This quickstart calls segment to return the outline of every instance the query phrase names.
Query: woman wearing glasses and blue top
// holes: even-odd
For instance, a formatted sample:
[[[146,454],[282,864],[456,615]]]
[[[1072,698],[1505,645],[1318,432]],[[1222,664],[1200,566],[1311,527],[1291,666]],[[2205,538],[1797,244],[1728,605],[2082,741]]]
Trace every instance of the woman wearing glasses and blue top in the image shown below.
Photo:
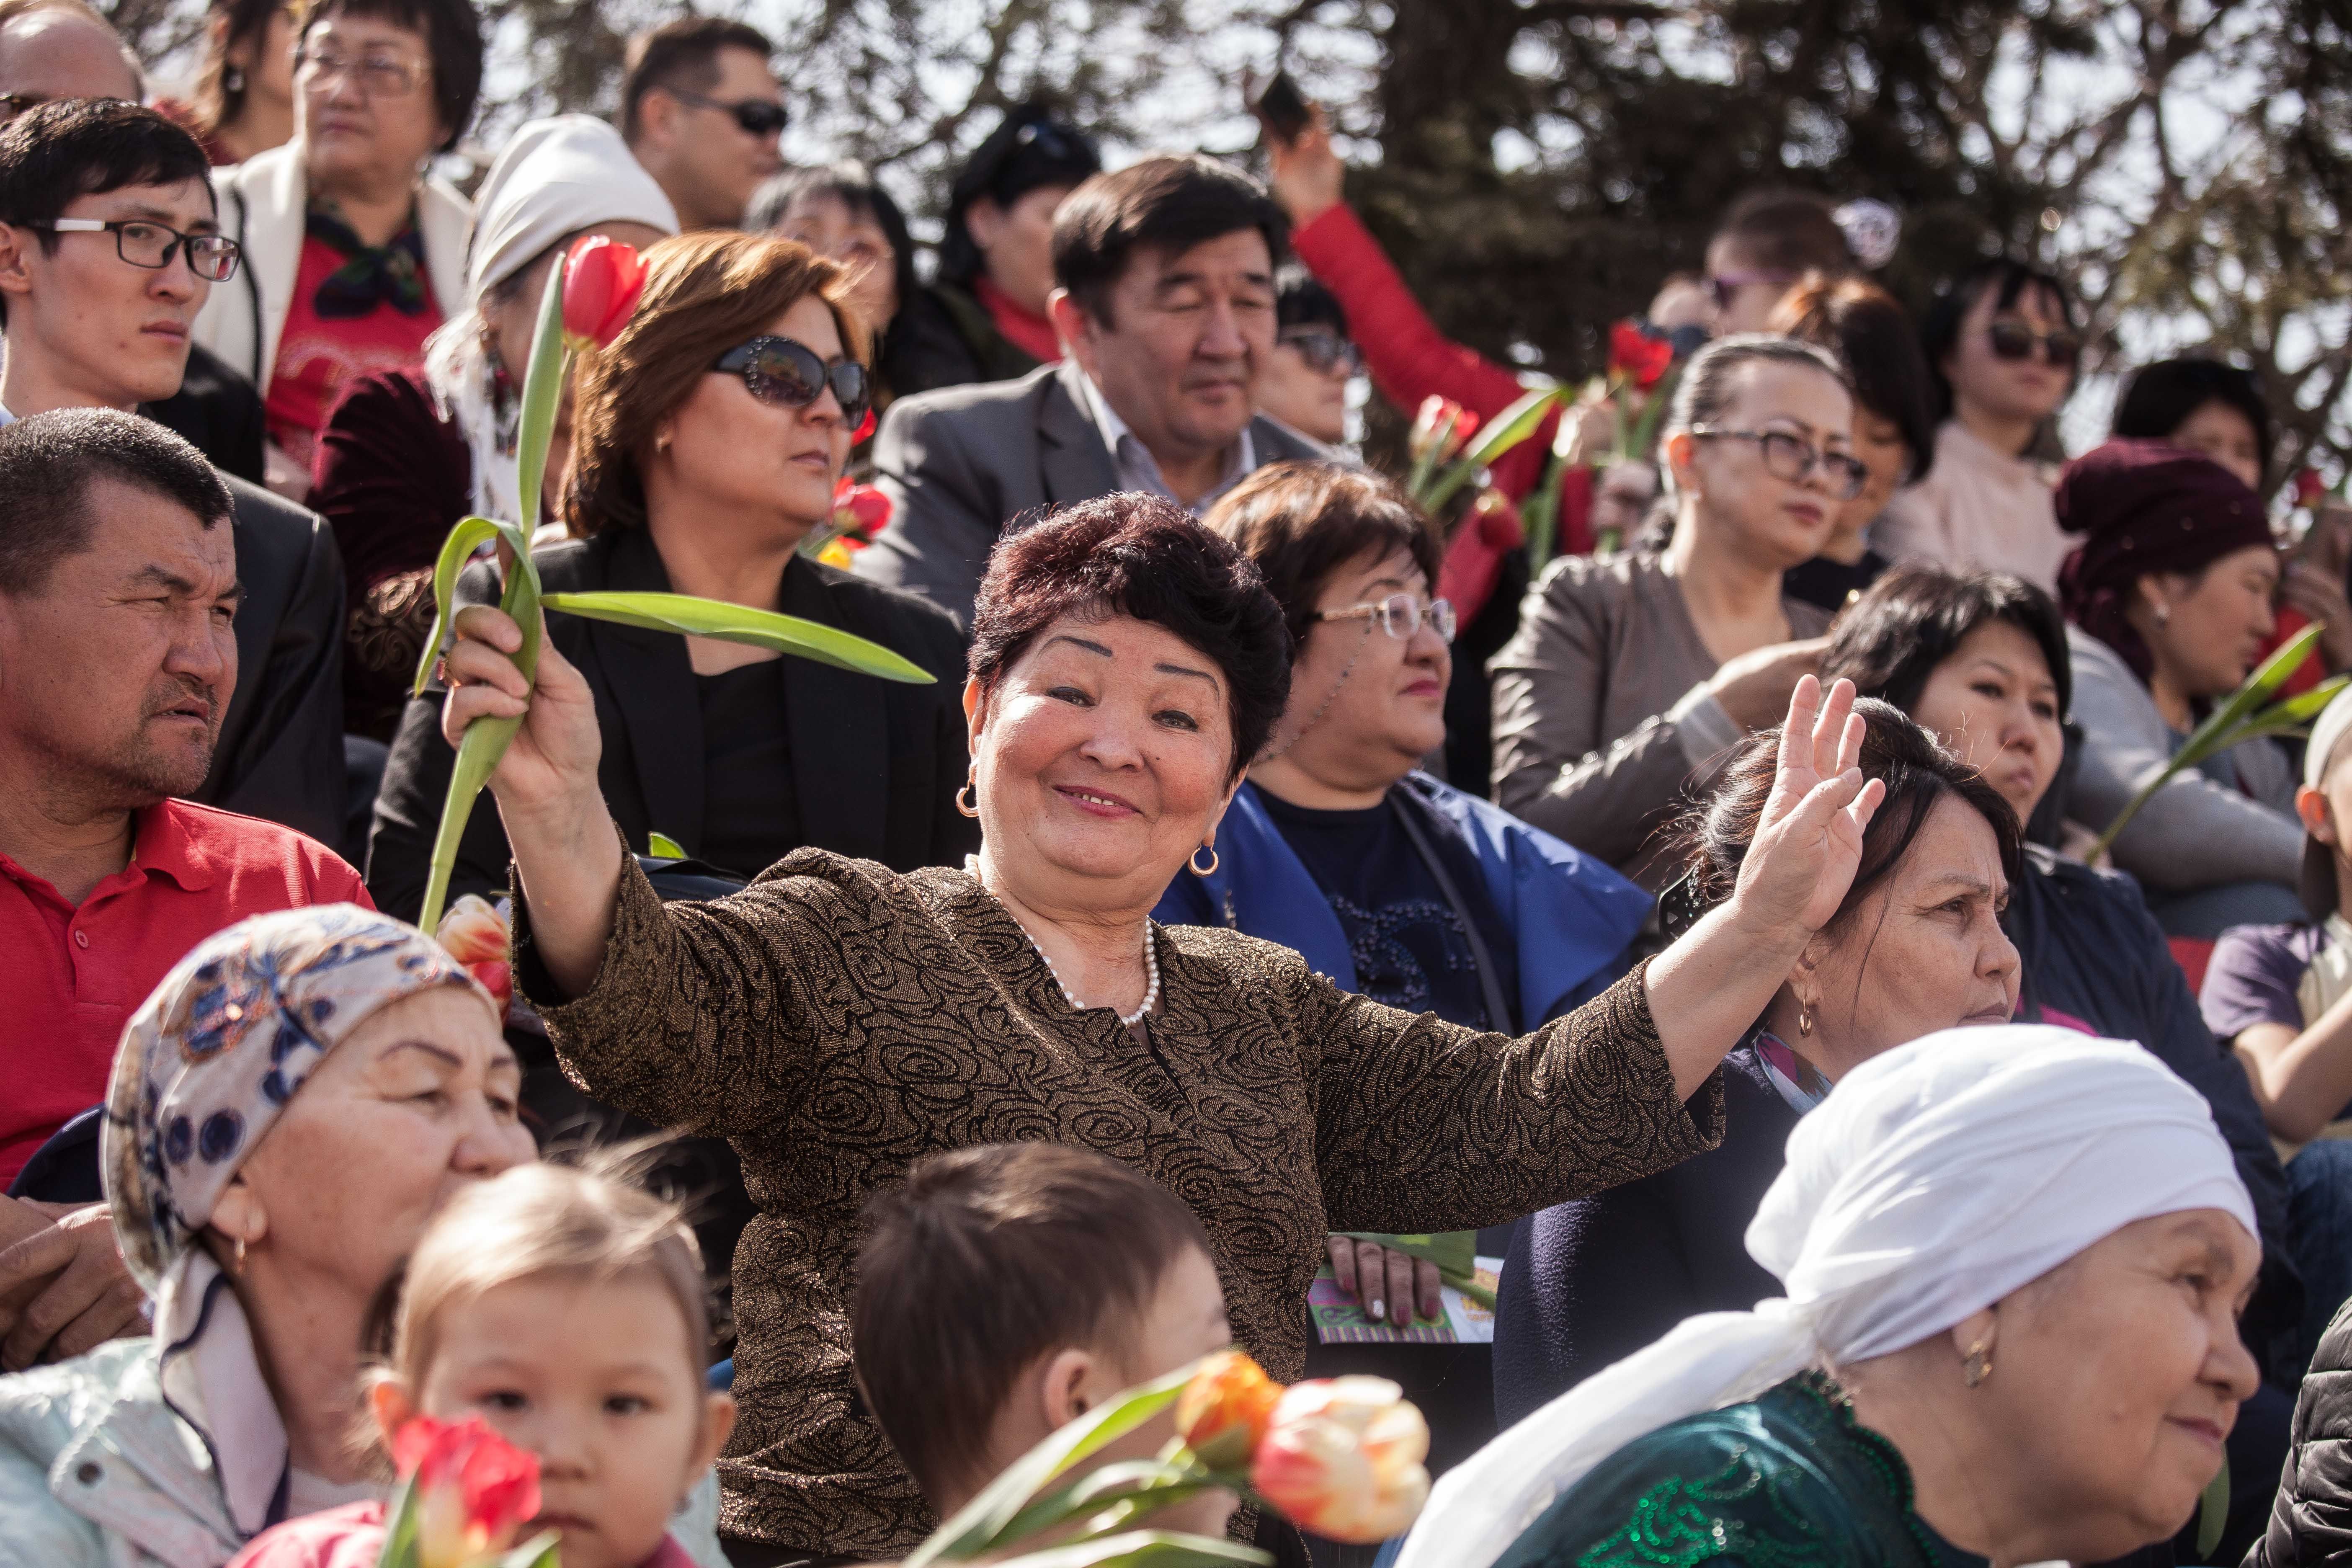
[[[1528,592],[1518,631],[1492,663],[1495,801],[1508,811],[1656,889],[1657,830],[1669,821],[1686,783],[1704,778],[1743,735],[1778,721],[1798,680],[1817,667],[1830,615],[1784,594],[1782,574],[1818,554],[1868,475],[1851,449],[1853,400],[1843,370],[1822,349],[1784,338],[1748,334],[1714,342],[1689,360],[1664,422],[1660,455],[1674,504],[1673,537],[1663,546],[1601,557],[1561,557]]]
[[[657,832],[710,868],[746,880],[793,849],[810,846],[903,869],[960,862],[978,836],[952,802],[968,765],[958,690],[963,643],[953,620],[920,601],[798,555],[800,542],[831,514],[833,489],[867,404],[866,339],[839,268],[792,241],[713,231],[663,240],[645,252],[649,279],[634,319],[609,348],[587,354],[575,378],[572,468],[562,510],[573,538],[535,554],[548,591],[671,591],[773,610],[831,625],[888,646],[940,676],[933,687],[894,685],[731,643],[688,638],[551,616],[549,637],[588,679],[604,742],[599,777],[604,802],[632,849],[644,853]],[[408,703],[395,737],[370,841],[370,888],[382,908],[413,913],[419,905],[454,754],[442,734],[439,690]],[[459,849],[450,891],[497,894],[508,887],[509,853],[498,815],[476,811]],[[494,602],[497,590],[485,566],[460,579],[461,602]]]
[[[249,378],[265,398],[270,486],[298,499],[308,487],[313,445],[341,384],[351,377],[417,361],[431,332],[463,305],[469,203],[455,187],[423,172],[431,158],[453,146],[472,119],[483,68],[479,19],[467,0],[324,0],[303,12],[296,58],[294,139],[215,174],[222,227],[245,251],[241,276],[214,291],[194,326],[196,342]]]

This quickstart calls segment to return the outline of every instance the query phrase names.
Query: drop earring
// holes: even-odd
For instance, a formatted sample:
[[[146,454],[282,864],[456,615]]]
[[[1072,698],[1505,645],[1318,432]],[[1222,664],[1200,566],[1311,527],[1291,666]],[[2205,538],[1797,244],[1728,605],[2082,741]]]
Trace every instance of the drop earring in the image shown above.
[[[1992,1361],[1988,1343],[1980,1339],[1971,1345],[1963,1361],[1963,1374],[1966,1386],[1971,1389],[1979,1388],[1992,1373]]]
[[[1801,1037],[1811,1037],[1814,1028],[1814,1019],[1810,1002],[1803,1002],[1801,1005],[1798,1026]]]

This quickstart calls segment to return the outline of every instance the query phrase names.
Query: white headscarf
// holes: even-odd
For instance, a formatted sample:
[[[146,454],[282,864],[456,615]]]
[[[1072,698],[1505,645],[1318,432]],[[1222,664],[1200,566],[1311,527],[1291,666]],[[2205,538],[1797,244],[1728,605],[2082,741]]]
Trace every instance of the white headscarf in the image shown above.
[[[1787,1293],[1744,1312],[1702,1314],[1539,1409],[1441,1479],[1396,1568],[1487,1568],[1567,1489],[1628,1442],[1685,1417],[1750,1399],[1811,1365],[1853,1363],[1913,1345],[1987,1308],[2131,1222],[2193,1209],[2220,1208],[2255,1234],[2253,1208],[2204,1100],[2142,1047],[2040,1025],[1944,1030],[1859,1066],[1790,1133],[1785,1163],[1746,1234],[1750,1255],[1784,1282]]]
[[[514,458],[496,407],[490,366],[483,348],[481,302],[485,291],[514,276],[567,235],[603,223],[635,221],[671,236],[679,230],[675,207],[610,124],[590,116],[574,113],[528,122],[506,143],[477,194],[467,272],[468,308],[434,333],[425,351],[426,375],[436,400],[463,433],[473,458],[473,506],[478,514],[537,526],[538,519],[521,519]]]

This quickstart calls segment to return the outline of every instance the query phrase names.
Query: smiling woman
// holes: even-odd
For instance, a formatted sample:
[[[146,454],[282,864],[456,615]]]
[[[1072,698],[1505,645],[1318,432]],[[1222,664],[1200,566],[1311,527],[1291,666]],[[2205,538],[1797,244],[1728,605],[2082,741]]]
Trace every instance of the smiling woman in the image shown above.
[[[745,1560],[904,1552],[928,1524],[919,1493],[855,1401],[845,1331],[862,1204],[927,1152],[1014,1139],[1066,1141],[1135,1164],[1190,1204],[1208,1233],[1241,1343],[1282,1377],[1300,1371],[1304,1297],[1333,1228],[1407,1232],[1469,1228],[1671,1163],[1717,1136],[1714,1068],[1813,931],[1837,909],[1880,790],[1851,767],[1863,738],[1844,695],[1800,681],[1776,794],[1736,894],[1675,948],[1565,1017],[1518,1039],[1414,1016],[1342,992],[1288,950],[1223,931],[1156,928],[1148,911],[1184,865],[1213,869],[1218,823],[1286,692],[1288,633],[1252,565],[1170,501],[1125,492],[1036,521],[998,548],[979,598],[965,705],[974,762],[961,807],[983,825],[982,850],[965,868],[900,874],[834,854],[796,852],[732,899],[664,907],[614,833],[595,784],[600,742],[590,689],[553,641],[542,647],[533,690],[510,660],[519,628],[486,605],[459,613],[445,734],[485,714],[523,720],[492,778],[518,877],[517,971],[566,1068],[594,1095],[662,1124],[730,1138],[761,1207],[736,1254],[740,1427],[722,1468],[728,1531],[747,1541]]]

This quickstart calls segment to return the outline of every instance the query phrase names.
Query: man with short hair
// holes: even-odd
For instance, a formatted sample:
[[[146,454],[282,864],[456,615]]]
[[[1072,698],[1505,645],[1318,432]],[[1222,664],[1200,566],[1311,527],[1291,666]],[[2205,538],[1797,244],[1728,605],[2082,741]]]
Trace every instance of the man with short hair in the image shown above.
[[[357,872],[320,844],[281,826],[182,800],[206,779],[238,672],[239,585],[227,485],[189,444],[154,423],[115,409],[64,409],[33,415],[0,429],[0,952],[7,954],[8,1020],[0,1042],[0,1185],[67,1121],[102,1101],[117,1044],[131,1014],[195,942],[250,914],[322,902],[368,902]],[[73,1355],[131,1324],[138,1291],[124,1295],[103,1206],[41,1211],[58,1223],[0,1253],[0,1302],[26,1283],[50,1279],[23,1311],[0,1313],[0,1367],[15,1371],[43,1352]]]
[[[8,342],[0,376],[0,421],[68,406],[136,410],[179,389],[189,351],[191,325],[215,282],[234,276],[238,258],[218,234],[205,155],[189,134],[157,112],[125,102],[85,100],[42,104],[0,130],[0,321]],[[341,840],[345,804],[340,679],[344,584],[331,533],[317,516],[245,481],[232,479],[236,563],[246,602],[237,621],[242,678],[230,698],[208,777],[189,791],[194,799],[293,826],[331,844]]]
[[[713,16],[689,16],[662,25],[630,40],[622,94],[621,129],[626,144],[671,200],[683,231],[740,226],[745,210],[760,184],[783,167],[777,141],[788,119],[770,61],[774,51],[767,37],[744,23]]]
[[[988,553],[1007,524],[1022,514],[1124,489],[1158,493],[1200,513],[1260,464],[1320,457],[1320,448],[1255,413],[1255,380],[1273,351],[1276,329],[1275,270],[1286,249],[1285,220],[1261,186],[1248,176],[1202,155],[1157,157],[1084,182],[1063,205],[1054,225],[1052,318],[1070,357],[1015,381],[950,388],[898,400],[887,412],[875,448],[879,484],[897,504],[893,524],[856,558],[859,575],[925,595],[968,624]]]
[[[143,97],[143,77],[135,57],[102,16],[81,0],[0,0],[0,124],[39,104],[59,99],[109,97],[137,102]]]

